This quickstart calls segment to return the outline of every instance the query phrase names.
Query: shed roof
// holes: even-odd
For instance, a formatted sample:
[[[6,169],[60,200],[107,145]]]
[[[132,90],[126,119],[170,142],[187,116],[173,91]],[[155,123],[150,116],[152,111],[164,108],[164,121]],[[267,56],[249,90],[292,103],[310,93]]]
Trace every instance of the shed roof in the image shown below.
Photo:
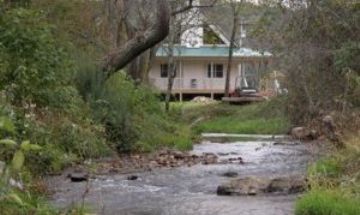
[[[183,46],[179,46],[174,49],[174,56],[179,57],[228,57],[229,53],[229,47],[219,46],[204,46],[197,48],[191,48]],[[272,55],[271,53],[267,52],[262,52],[248,48],[235,48],[233,51],[233,57],[271,57]],[[159,47],[156,53],[157,58],[158,57],[167,57],[168,55],[168,51],[166,47]]]

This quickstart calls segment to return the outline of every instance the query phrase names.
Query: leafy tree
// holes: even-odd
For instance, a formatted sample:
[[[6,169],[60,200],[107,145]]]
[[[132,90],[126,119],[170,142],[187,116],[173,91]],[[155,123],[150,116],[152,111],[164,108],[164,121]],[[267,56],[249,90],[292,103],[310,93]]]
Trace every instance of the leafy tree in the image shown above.
[[[67,84],[73,71],[71,62],[67,56],[65,50],[58,45],[52,33],[53,27],[47,24],[41,13],[32,10],[21,8],[7,10],[0,18],[0,70],[0,90],[5,90],[12,103],[19,105],[22,103],[34,102],[40,104],[47,104],[51,96],[51,92],[53,92],[58,88]]]

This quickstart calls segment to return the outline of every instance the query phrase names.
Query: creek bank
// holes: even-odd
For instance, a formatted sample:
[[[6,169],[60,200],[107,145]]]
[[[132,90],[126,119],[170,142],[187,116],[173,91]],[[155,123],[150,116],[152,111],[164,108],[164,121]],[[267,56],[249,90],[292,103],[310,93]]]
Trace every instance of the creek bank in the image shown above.
[[[201,154],[196,154],[176,150],[166,149],[150,154],[138,154],[122,156],[120,158],[114,159],[87,161],[85,165],[80,165],[76,167],[72,167],[65,171],[63,175],[65,175],[73,182],[79,182],[86,181],[90,177],[95,178],[99,175],[129,174],[147,171],[152,171],[161,168],[175,168],[185,166],[190,167],[199,164],[207,165],[216,164],[245,164],[244,160],[239,156],[225,157],[231,155],[235,155],[238,153],[218,153],[204,152]]]

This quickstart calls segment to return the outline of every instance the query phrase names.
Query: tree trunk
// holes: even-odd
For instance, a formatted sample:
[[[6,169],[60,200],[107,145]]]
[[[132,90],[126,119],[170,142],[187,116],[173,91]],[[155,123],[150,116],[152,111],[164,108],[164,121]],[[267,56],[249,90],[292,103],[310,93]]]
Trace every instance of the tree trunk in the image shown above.
[[[111,52],[106,58],[102,68],[104,75],[105,80],[118,71],[124,67],[134,59],[148,49],[154,46],[158,43],[162,41],[168,35],[169,31],[170,8],[169,4],[167,0],[156,0],[155,4],[157,9],[156,13],[156,17],[152,26],[148,28],[145,32],[136,34],[136,35],[122,46]]]
[[[230,85],[230,78],[232,65],[233,51],[235,44],[235,39],[238,27],[239,19],[238,14],[238,10],[236,5],[233,5],[233,24],[229,50],[228,61],[226,74],[225,87],[225,97],[229,97]]]
[[[176,26],[175,28],[175,23],[171,22],[172,24],[172,28],[173,28],[169,35],[168,52],[168,81],[166,94],[165,101],[165,110],[168,111],[169,111],[170,107],[170,102],[172,91],[172,90],[174,79],[176,75],[176,70],[177,68],[174,61],[174,46],[175,34]]]

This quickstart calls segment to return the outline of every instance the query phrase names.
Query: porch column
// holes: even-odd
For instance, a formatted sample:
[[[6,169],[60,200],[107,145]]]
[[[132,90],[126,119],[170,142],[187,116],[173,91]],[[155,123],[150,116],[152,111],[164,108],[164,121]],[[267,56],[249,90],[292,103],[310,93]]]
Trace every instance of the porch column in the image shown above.
[[[213,84],[213,80],[214,66],[214,62],[211,62],[210,65],[211,69],[210,67],[210,85],[211,99],[214,99]]]
[[[179,66],[179,72],[180,70],[179,74],[180,72],[179,77],[179,97],[181,103],[183,100],[183,95],[182,91],[183,87],[183,64],[181,60],[180,59]]]

